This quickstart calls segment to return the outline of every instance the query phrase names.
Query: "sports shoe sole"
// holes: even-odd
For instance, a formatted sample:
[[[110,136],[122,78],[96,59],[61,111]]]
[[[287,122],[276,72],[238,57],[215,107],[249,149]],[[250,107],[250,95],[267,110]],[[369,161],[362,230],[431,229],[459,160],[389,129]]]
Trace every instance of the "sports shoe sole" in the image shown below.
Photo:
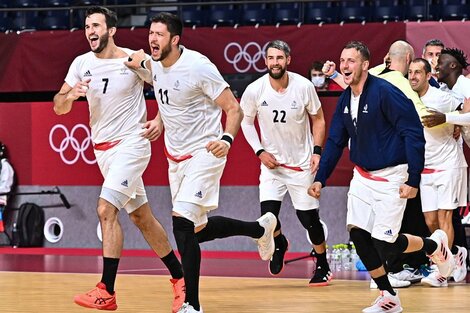
[[[111,311],[117,310],[117,304],[112,305],[105,307],[98,307],[93,305],[86,302],[81,302],[79,299],[75,298],[74,299],[74,303],[78,305],[83,307],[96,309],[101,310],[113,310]]]

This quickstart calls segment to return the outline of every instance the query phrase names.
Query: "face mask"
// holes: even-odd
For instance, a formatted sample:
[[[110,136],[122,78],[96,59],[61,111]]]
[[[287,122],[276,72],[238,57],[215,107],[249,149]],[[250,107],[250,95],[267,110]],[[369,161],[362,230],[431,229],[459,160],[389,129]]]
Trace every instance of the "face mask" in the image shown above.
[[[322,87],[324,85],[325,81],[325,77],[323,76],[315,76],[311,78],[311,80],[315,87]]]

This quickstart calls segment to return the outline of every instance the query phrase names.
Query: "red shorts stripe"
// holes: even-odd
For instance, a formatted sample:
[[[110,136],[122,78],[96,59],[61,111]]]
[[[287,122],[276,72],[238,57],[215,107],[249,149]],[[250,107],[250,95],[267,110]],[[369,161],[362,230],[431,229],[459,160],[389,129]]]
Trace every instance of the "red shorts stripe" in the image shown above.
[[[355,166],[355,168],[359,174],[365,178],[376,181],[387,182],[388,182],[388,180],[382,177],[370,174],[369,172],[362,168],[358,166]]]
[[[425,168],[424,168],[422,172],[422,174],[429,174],[436,173],[444,171],[444,170],[433,169]]]
[[[94,144],[94,146],[93,146],[95,150],[105,151],[110,149],[112,148],[121,142],[121,140],[118,140],[110,142],[105,142]]]
[[[192,158],[192,155],[185,155],[178,157],[177,157],[170,155],[166,148],[166,146],[164,146],[164,153],[167,158],[172,161],[178,163],[186,160]]]
[[[282,167],[296,171],[300,171],[298,172],[304,171],[299,167],[294,167],[283,164],[279,165]]]

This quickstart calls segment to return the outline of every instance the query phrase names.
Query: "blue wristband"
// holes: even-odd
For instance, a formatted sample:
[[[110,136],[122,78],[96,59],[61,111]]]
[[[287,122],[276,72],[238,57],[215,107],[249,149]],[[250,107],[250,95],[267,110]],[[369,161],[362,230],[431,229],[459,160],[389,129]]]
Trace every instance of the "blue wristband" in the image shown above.
[[[335,70],[335,71],[329,78],[333,80],[334,79],[340,74]]]

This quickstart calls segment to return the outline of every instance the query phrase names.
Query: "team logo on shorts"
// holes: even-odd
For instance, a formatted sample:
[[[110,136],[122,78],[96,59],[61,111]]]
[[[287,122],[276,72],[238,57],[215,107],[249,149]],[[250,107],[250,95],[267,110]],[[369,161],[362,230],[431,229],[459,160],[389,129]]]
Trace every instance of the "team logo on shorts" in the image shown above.
[[[388,236],[393,236],[393,234],[391,229],[388,230],[383,233]]]
[[[195,194],[194,196],[202,199],[202,191],[199,191],[196,193]]]

